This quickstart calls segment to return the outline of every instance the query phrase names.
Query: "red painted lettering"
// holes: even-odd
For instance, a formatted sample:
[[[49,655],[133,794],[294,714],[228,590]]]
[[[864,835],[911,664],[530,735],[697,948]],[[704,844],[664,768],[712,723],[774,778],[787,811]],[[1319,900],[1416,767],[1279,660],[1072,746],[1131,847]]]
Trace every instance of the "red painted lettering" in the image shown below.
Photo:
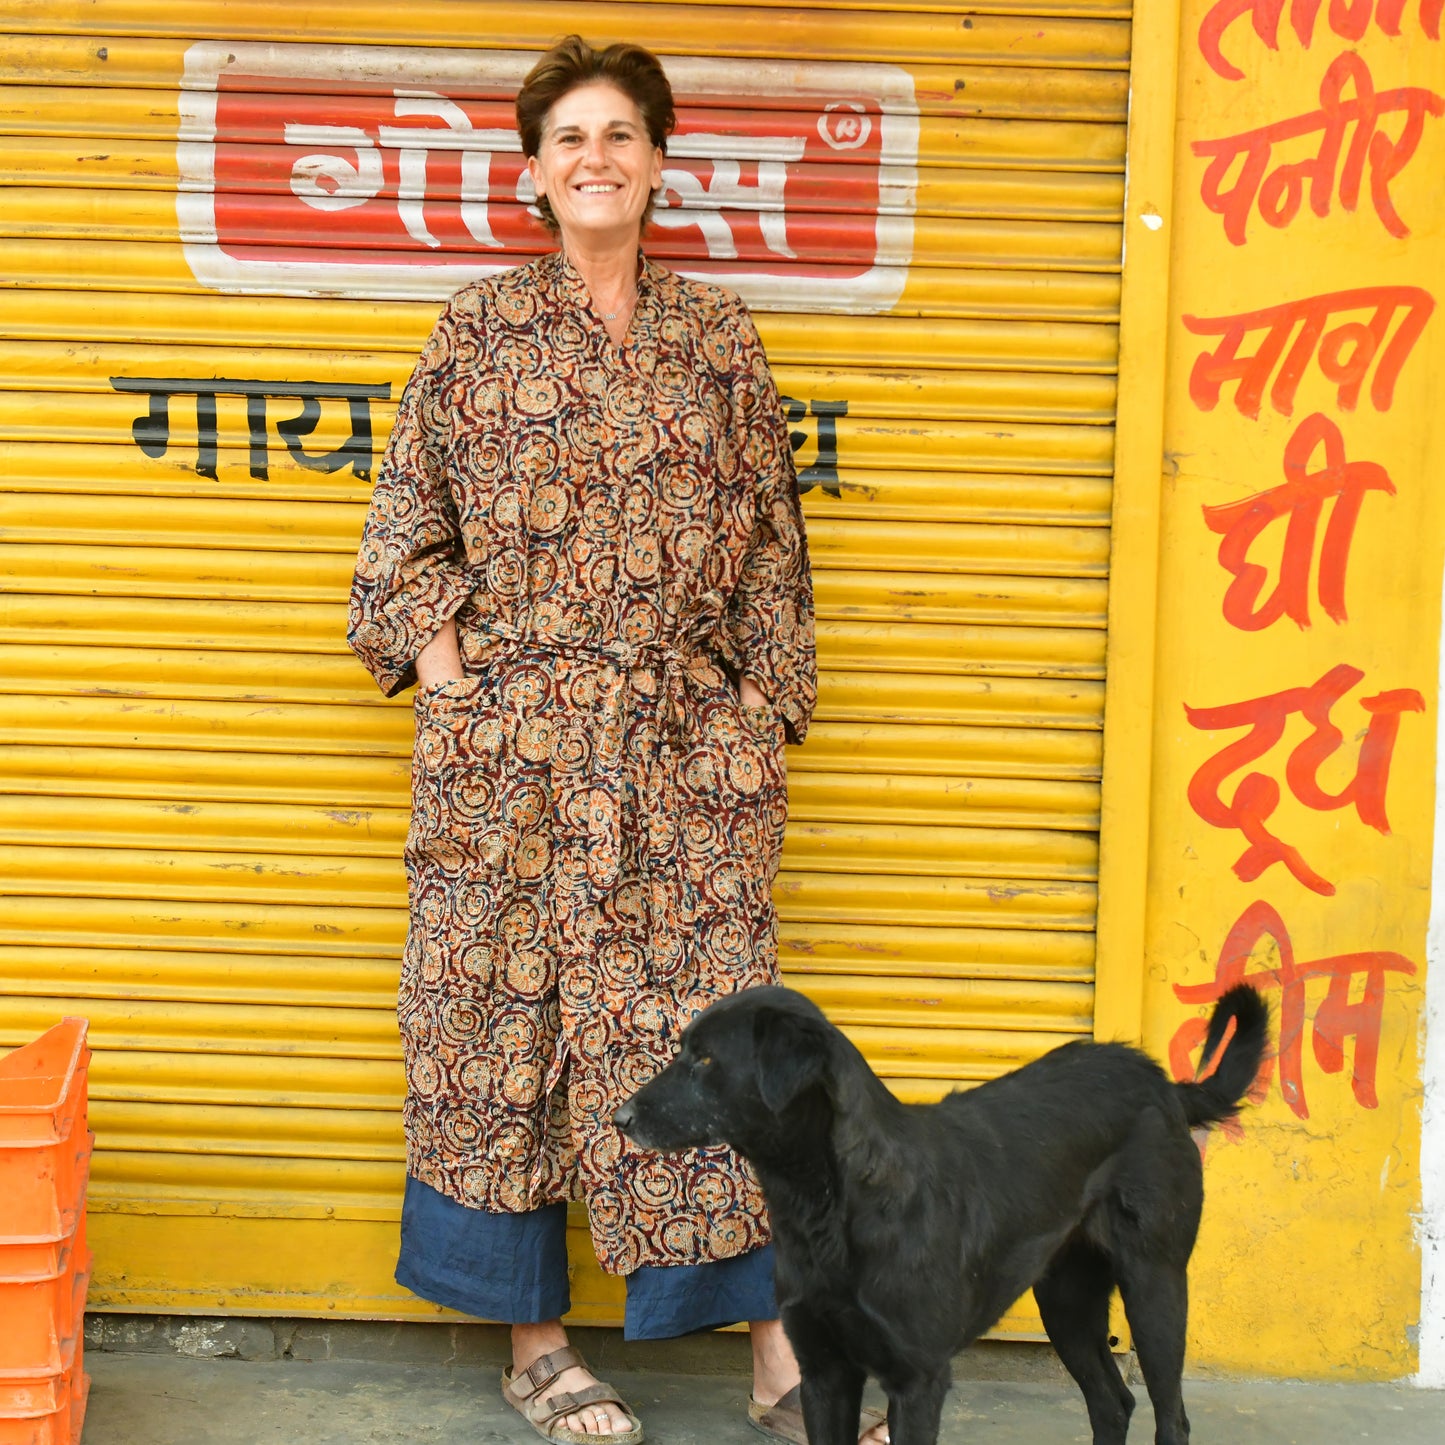
[[[1221,949],[1213,981],[1198,985],[1173,985],[1180,1003],[1212,1006],[1226,990],[1241,981],[1280,995],[1278,1056],[1281,1094],[1297,1117],[1309,1118],[1303,1075],[1303,1043],[1307,1022],[1308,984],[1326,979],[1328,987],[1314,1014],[1311,1042],[1316,1064],[1327,1074],[1343,1072],[1345,1040],[1354,1038],[1351,1084],[1356,1103],[1369,1110],[1378,1107],[1376,1077],[1387,975],[1414,975],[1416,966],[1401,954],[1385,951],[1354,952],[1297,963],[1291,938],[1279,913],[1268,902],[1256,901],[1236,921]],[[1192,1055],[1204,1041],[1207,1019],[1189,1018],[1176,1030],[1168,1050],[1173,1077],[1186,1080],[1196,1075]],[[1251,955],[1267,939],[1277,950],[1277,966],[1248,969]],[[1363,995],[1351,1003],[1352,980],[1363,978]],[[1261,1077],[1267,1083],[1272,1065],[1266,1064]]]
[[[1360,669],[1340,663],[1312,685],[1211,708],[1184,707],[1191,726],[1207,731],[1245,727],[1248,733],[1218,751],[1196,770],[1189,783],[1188,798],[1196,814],[1213,827],[1240,830],[1249,845],[1232,866],[1237,877],[1248,883],[1278,861],[1304,886],[1327,897],[1334,895],[1336,886],[1313,869],[1297,848],[1273,834],[1266,825],[1282,798],[1278,779],[1260,771],[1246,773],[1227,804],[1220,791],[1233,774],[1264,755],[1282,739],[1289,716],[1298,712],[1312,732],[1289,753],[1284,776],[1294,797],[1316,811],[1333,811],[1353,803],[1360,820],[1383,834],[1389,832],[1385,801],[1390,766],[1402,711],[1424,711],[1424,699],[1414,689],[1397,689],[1360,700],[1370,719],[1361,742],[1355,774],[1338,793],[1328,793],[1318,781],[1321,768],[1342,746],[1343,733],[1330,719],[1331,709],[1365,677]]]
[[[1338,174],[1340,204],[1347,211],[1355,211],[1367,162],[1372,206],[1389,233],[1400,238],[1410,233],[1393,206],[1388,184],[1412,158],[1423,135],[1425,117],[1445,115],[1445,98],[1419,87],[1401,87],[1376,94],[1367,64],[1359,56],[1345,51],[1329,66],[1320,86],[1320,108],[1303,115],[1218,140],[1192,142],[1193,154],[1211,157],[1201,183],[1201,196],[1207,208],[1223,217],[1225,233],[1234,245],[1244,245],[1248,218],[1257,200],[1261,217],[1275,229],[1286,227],[1298,213],[1308,181],[1311,210],[1319,217],[1328,216]],[[1269,168],[1274,146],[1309,136],[1320,136],[1314,157]],[[1407,113],[1400,135],[1395,141],[1379,127],[1379,116],[1396,111]],[[1226,191],[1224,182],[1241,160],[1237,179]],[[1353,127],[1348,149],[1344,150],[1345,134]]]
[[[1231,80],[1243,79],[1243,72],[1222,54],[1221,43],[1225,31],[1237,20],[1249,14],[1255,34],[1269,50],[1278,50],[1278,31],[1287,0],[1217,0],[1202,22],[1198,34],[1199,51],[1215,74]],[[1371,0],[1330,0],[1327,22],[1332,33],[1352,42],[1364,36],[1371,19]],[[1310,47],[1322,0],[1290,0],[1290,24],[1303,47]],[[1386,36],[1398,36],[1407,0],[1378,0],[1373,15],[1377,28]],[[1445,7],[1445,0],[1419,0],[1418,7],[1421,30],[1428,39],[1440,40],[1442,11]]]
[[[1235,502],[1202,508],[1207,526],[1223,537],[1218,552],[1219,563],[1235,576],[1222,602],[1225,619],[1241,631],[1259,631],[1286,615],[1302,628],[1310,626],[1309,586],[1317,535],[1325,501],[1334,500],[1320,552],[1318,598],[1326,614],[1337,623],[1346,622],[1345,574],[1354,532],[1365,495],[1372,490],[1394,495],[1395,489],[1384,467],[1372,462],[1346,462],[1342,434],[1334,422],[1317,412],[1299,425],[1286,447],[1284,457],[1285,484]],[[1252,545],[1269,524],[1282,517],[1288,518],[1276,586],[1261,604],[1260,595],[1269,575],[1267,568],[1249,560]],[[1323,466],[1310,472],[1311,461],[1323,447]]]
[[[1204,412],[1217,406],[1224,381],[1235,380],[1234,405],[1244,416],[1256,418],[1267,385],[1271,407],[1283,416],[1292,414],[1294,398],[1307,365],[1317,358],[1320,373],[1337,387],[1336,402],[1342,410],[1355,410],[1363,383],[1375,365],[1369,395],[1375,410],[1388,411],[1392,405],[1395,382],[1434,309],[1434,296],[1417,286],[1376,286],[1323,294],[1218,319],[1183,315],[1184,326],[1195,335],[1222,337],[1213,350],[1201,352],[1190,371],[1190,398]],[[1240,356],[1246,337],[1255,332],[1265,333],[1252,354]],[[1349,319],[1330,324],[1336,313],[1371,311],[1369,320]],[[1405,313],[1391,336],[1397,311]]]

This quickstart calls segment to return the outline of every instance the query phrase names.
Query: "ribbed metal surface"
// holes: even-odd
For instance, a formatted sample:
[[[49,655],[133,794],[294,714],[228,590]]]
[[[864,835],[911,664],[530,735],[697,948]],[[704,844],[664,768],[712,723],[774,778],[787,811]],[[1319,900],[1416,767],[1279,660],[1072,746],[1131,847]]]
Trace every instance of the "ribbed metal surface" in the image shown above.
[[[259,357],[250,347],[170,347],[115,343],[100,347],[39,342],[0,343],[0,373],[24,385],[0,397],[0,435],[8,439],[107,436],[128,425],[137,409],[133,397],[114,392],[112,376],[182,377],[195,375],[199,364],[213,369],[214,375],[272,381],[282,390],[288,379],[304,375],[309,381],[391,385],[397,395],[411,367],[392,356],[275,350]],[[1113,415],[1114,385],[1108,376],[1029,372],[845,368],[774,362],[777,385],[785,395],[807,394],[811,401],[844,401],[854,427],[870,419],[974,420],[1106,425]],[[245,443],[245,402],[238,399],[219,419],[218,445],[239,447]],[[313,439],[335,445],[346,439],[344,414],[323,417]],[[382,435],[394,419],[394,406],[380,401],[371,408],[374,425]],[[85,417],[67,410],[80,396]],[[285,447],[277,442],[275,462],[285,455]]]
[[[242,392],[219,393],[209,440],[193,392],[208,378],[365,389],[374,450],[443,293],[434,267],[388,261],[384,232],[358,220],[354,240],[379,267],[373,288],[255,284],[231,295],[204,278],[229,244],[193,233],[195,156],[214,140],[193,47],[202,36],[251,56],[350,44],[348,65],[279,65],[274,83],[226,84],[235,245],[274,243],[306,266],[325,258],[276,165],[278,120],[366,100],[413,55],[427,75],[463,77],[492,51],[533,51],[566,31],[640,40],[685,66],[704,36],[713,60],[889,68],[877,165],[799,163],[789,179],[788,224],[841,265],[871,236],[881,310],[771,292],[753,306],[797,429],[820,617],[821,707],[809,744],[789,757],[793,805],[778,892],[785,971],[844,1027],[903,1098],[922,1099],[992,1076],[1092,1027],[1094,914],[1129,24],[1127,7],[1098,0],[930,8],[794,3],[457,5],[346,0],[295,9],[269,0],[11,0],[0,71],[0,715],[0,1044],[16,1044],[67,1012],[92,1019],[93,1210],[111,1245],[92,1298],[144,1308],[245,1307],[389,1314],[417,1312],[370,1264],[338,1283],[306,1263],[317,1221],[350,1220],[360,1241],[398,1211],[401,1073],[392,1007],[405,920],[402,867],[411,712],[381,699],[343,647],[344,597],[370,483],[352,464],[320,471],[269,429],[257,440]],[[147,377],[194,385],[170,402],[168,447],[143,449]],[[344,404],[329,401],[304,446],[312,457],[347,446],[354,423]],[[786,100],[725,111],[737,135],[766,134]],[[184,1229],[192,1263],[165,1266],[150,1215]],[[616,1293],[579,1278],[579,1317],[609,1319]],[[428,215],[455,217],[464,195],[443,176],[427,192]],[[686,242],[664,229],[649,249],[685,265]]]
[[[914,12],[903,6],[886,6],[887,22],[880,26],[873,12],[827,4],[742,8],[659,3],[604,3],[594,0],[585,8],[589,35],[601,40],[640,34],[662,55],[696,54],[699,30],[709,36],[708,54],[745,58],[821,58],[941,67],[940,62],[1049,72],[1061,91],[1076,68],[1106,69],[1114,95],[1124,94],[1129,36],[1127,13],[1110,6],[1111,19],[1088,19],[1092,6],[980,5],[969,10],[967,27],[946,11]],[[174,85],[174,59],[187,35],[223,35],[229,40],[293,40],[299,38],[294,8],[273,0],[110,0],[101,12],[86,0],[9,0],[7,30],[29,38],[12,47],[9,63],[20,77],[35,79],[25,62],[49,53],[68,83],[97,70],[94,37],[130,42],[100,57],[115,84]],[[536,48],[581,18],[575,5],[539,0],[515,9],[504,4],[462,11],[448,0],[411,0],[403,17],[389,0],[331,0],[306,6],[305,38],[343,43],[416,43],[484,49]]]

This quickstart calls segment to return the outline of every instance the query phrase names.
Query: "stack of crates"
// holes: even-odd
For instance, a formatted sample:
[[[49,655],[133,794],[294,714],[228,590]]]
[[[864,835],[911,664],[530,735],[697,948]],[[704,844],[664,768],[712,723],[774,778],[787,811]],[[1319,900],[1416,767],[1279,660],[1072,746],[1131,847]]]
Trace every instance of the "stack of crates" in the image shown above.
[[[67,1018],[36,1041],[0,1058],[0,1445],[72,1445],[80,1440],[89,1382],[83,1370],[83,1318],[92,1259],[86,1245],[85,1199],[93,1141],[87,1122],[88,1047],[86,1019]]]

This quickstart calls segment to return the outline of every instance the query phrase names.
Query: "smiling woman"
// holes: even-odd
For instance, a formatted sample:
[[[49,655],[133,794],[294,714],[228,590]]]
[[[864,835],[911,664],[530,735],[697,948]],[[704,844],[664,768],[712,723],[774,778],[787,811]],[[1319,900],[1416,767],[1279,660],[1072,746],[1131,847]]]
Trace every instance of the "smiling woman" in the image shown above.
[[[638,106],[626,94],[609,83],[597,82],[568,92],[551,107],[543,123],[539,147],[528,155],[528,169],[537,190],[539,211],[561,235],[567,256],[589,281],[589,291],[614,340],[621,341],[637,297],[635,256],[641,230],[662,181],[663,148],[652,140]]]
[[[350,642],[388,694],[419,682],[408,866],[410,923],[398,1004],[409,1079],[404,1113],[409,1163],[397,1280],[426,1299],[514,1326],[504,1395],[546,1439],[640,1441],[642,1426],[567,1344],[566,1203],[585,1199],[600,1264],[627,1280],[627,1335],[654,1339],[750,1320],[755,1353],[753,1421],[776,1438],[804,1442],[795,1360],[778,1322],[769,1227],[755,1179],[726,1147],[662,1157],[623,1140],[610,1121],[616,1106],[668,1062],[689,1018],[718,997],[779,979],[772,893],[787,810],[783,742],[803,739],[816,697],[811,579],[789,436],[761,343],[742,301],[723,288],[673,275],[640,252],[675,117],[671,91],[658,59],[636,45],[595,49],[570,36],[531,70],[515,108],[541,222],[560,240],[559,252],[464,288],[448,304],[404,393],[372,502],[354,579]],[[870,1445],[887,1439],[883,1425],[868,1420]]]
[[[534,68],[516,102],[518,128],[529,171],[538,191],[537,209],[549,230],[579,244],[593,228],[592,246],[636,248],[662,185],[661,163],[677,120],[670,87],[656,59],[639,47],[617,46],[596,53],[577,37],[568,37]],[[568,189],[609,199],[614,208],[592,215],[567,209]],[[591,74],[593,78],[579,83],[579,74]]]

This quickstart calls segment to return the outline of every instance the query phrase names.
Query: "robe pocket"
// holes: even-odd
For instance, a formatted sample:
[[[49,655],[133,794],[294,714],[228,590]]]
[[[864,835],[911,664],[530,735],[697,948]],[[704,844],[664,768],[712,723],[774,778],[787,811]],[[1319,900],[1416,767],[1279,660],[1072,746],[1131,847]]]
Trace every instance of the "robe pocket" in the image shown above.
[[[786,775],[785,749],[786,736],[784,723],[780,713],[771,703],[751,704],[738,702],[739,718],[744,731],[755,742],[763,756],[769,779],[774,784],[784,782]]]
[[[418,685],[414,697],[414,710],[419,714],[460,705],[465,706],[475,701],[479,693],[485,689],[488,680],[485,674],[470,674],[436,683]]]
[[[456,679],[419,691],[416,702],[416,736],[412,772],[412,814],[407,843],[408,860],[416,867],[436,866],[450,873],[484,873],[509,864],[516,850],[517,828],[508,822],[505,794],[510,748],[504,717],[492,688],[482,676]]]
[[[764,881],[770,885],[780,865],[787,814],[787,776],[785,750],[786,733],[781,714],[770,704],[746,704],[739,702],[738,711],[744,737],[753,743],[761,762],[761,774],[757,788],[744,786],[748,807],[756,828]],[[750,766],[752,749],[740,749],[730,763],[730,771]]]

